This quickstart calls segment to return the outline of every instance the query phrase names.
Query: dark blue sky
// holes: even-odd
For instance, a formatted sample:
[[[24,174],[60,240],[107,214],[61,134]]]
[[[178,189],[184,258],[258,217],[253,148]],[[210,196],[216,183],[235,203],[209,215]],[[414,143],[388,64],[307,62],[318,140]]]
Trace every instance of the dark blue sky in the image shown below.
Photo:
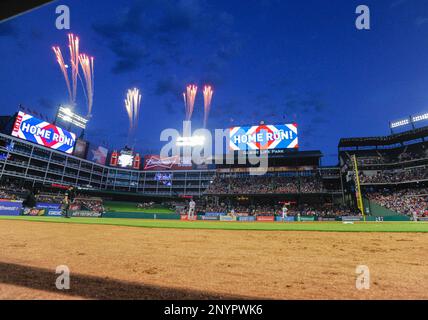
[[[38,10],[0,24],[0,72],[1,114],[12,114],[20,103],[54,118],[55,106],[67,101],[66,87],[51,49],[51,45],[59,45],[65,50],[69,31],[81,36],[81,50],[95,56],[95,88],[93,117],[87,132],[88,140],[98,142],[108,140],[110,148],[120,148],[126,143],[128,122],[123,101],[127,89],[136,86],[143,91],[143,99],[136,148],[144,152],[158,152],[161,146],[159,136],[161,129],[179,126],[185,115],[181,92],[190,81],[200,86],[206,83],[212,84],[215,89],[209,128],[222,128],[243,124],[257,124],[261,119],[271,123],[298,122],[300,131],[300,146],[302,150],[321,149],[325,155],[324,164],[335,164],[337,160],[337,142],[342,137],[388,134],[388,121],[428,110],[428,2],[424,0],[359,1],[321,0],[288,1],[284,0],[210,0],[94,1],[72,0],[55,2]],[[371,31],[360,31],[355,28],[355,8],[360,4],[369,5],[371,12]],[[60,4],[69,5],[71,12],[71,30],[56,30],[55,25],[55,7]],[[198,94],[193,119],[194,126],[202,124],[202,95]],[[83,94],[79,86],[78,107],[83,114],[86,110]]]

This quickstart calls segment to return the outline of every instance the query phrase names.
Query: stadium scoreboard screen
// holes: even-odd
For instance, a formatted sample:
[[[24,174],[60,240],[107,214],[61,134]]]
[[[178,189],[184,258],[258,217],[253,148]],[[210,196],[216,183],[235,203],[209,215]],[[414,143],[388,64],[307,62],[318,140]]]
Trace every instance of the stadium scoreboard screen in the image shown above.
[[[140,169],[141,159],[140,155],[139,153],[135,153],[131,150],[127,149],[124,149],[119,152],[115,151],[113,151],[110,159],[110,166],[117,166],[123,168],[125,168]]]
[[[156,173],[155,176],[154,180],[159,182],[166,186],[172,186],[172,177],[173,177],[172,173]]]
[[[19,111],[18,113],[13,127],[12,136],[44,146],[49,148],[67,153],[72,155],[76,140],[76,135],[66,130],[26,113]]]
[[[298,137],[297,124],[293,123],[294,124],[274,125],[263,125],[251,126],[231,127],[229,135],[229,149],[235,151],[260,150],[287,149],[298,149]]]

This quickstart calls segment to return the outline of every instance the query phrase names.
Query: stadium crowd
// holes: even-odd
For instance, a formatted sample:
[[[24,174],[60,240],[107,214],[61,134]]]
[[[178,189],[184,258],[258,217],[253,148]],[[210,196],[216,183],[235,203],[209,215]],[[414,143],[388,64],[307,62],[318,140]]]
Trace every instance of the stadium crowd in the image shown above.
[[[197,212],[205,213],[206,212],[228,213],[233,210],[237,216],[282,216],[282,209],[283,205],[279,204],[272,204],[242,205],[238,204],[234,205],[227,205],[223,203],[218,205],[201,205],[197,206]],[[299,215],[306,216],[331,217],[355,215],[359,215],[359,211],[342,205],[335,205],[331,204],[317,205],[304,205],[298,206],[294,204],[292,205],[287,205],[287,216],[295,216]]]
[[[43,203],[64,204],[65,195],[71,193],[68,191],[49,192],[38,190],[30,190],[17,185],[10,181],[0,184],[0,200],[10,200],[23,201],[24,207],[30,208],[34,208],[37,203]],[[85,210],[97,212],[105,212],[102,199],[94,197],[89,197],[81,194],[72,199],[70,206],[70,210]]]
[[[22,201],[24,200],[26,195],[29,191],[25,188],[19,187],[13,184],[8,184],[10,185],[6,185],[0,186],[0,199],[9,200],[13,200]]]
[[[366,154],[357,154],[357,160],[359,165],[372,165],[387,164],[405,162],[424,159],[428,158],[427,152],[424,147],[418,147],[421,149],[415,150],[407,150],[405,149],[401,152],[395,153],[391,151],[386,152],[377,150],[373,151],[366,151]],[[347,153],[347,157],[346,162],[348,166],[352,166],[351,154]]]
[[[368,193],[367,195],[369,199],[386,208],[401,214],[404,214],[412,217],[415,212],[418,217],[424,217],[428,216],[428,191],[427,187],[422,189],[406,189],[395,191],[386,189],[380,192],[372,193]]]
[[[360,178],[361,183],[396,183],[428,179],[428,168],[424,167],[417,167],[408,169],[400,170],[386,170],[380,171],[373,175],[369,175],[361,173]]]
[[[105,210],[103,204],[103,202],[101,198],[93,197],[87,197],[82,195],[78,195],[73,201],[70,207],[71,211],[80,210],[86,210],[99,213],[103,213]]]
[[[63,200],[64,196],[64,194],[60,193],[55,194],[49,193],[40,193],[36,195],[36,199],[38,202],[53,203],[59,203]]]
[[[244,177],[216,177],[213,182],[206,191],[207,194],[270,194],[293,193],[315,193],[323,191],[323,186],[319,176],[292,177],[276,176],[246,176]]]

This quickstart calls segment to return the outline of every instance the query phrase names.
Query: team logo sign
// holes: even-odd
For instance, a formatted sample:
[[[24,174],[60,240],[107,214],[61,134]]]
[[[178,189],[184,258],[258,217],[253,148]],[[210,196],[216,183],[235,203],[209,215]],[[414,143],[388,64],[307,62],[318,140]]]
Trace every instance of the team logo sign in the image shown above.
[[[229,146],[231,150],[256,150],[279,149],[283,149],[298,148],[298,141],[297,124],[287,124],[283,125],[263,125],[247,127],[234,127],[230,129],[230,137]]]
[[[146,156],[145,159],[144,170],[160,170],[164,169],[169,170],[180,163],[180,159],[179,156],[175,156],[164,158],[159,157],[161,156],[153,155],[149,155],[151,156]]]
[[[13,136],[50,148],[70,154],[72,153],[76,140],[76,135],[61,128],[20,111],[17,116],[12,133]]]
[[[161,158],[159,155],[146,155],[144,158],[144,170],[176,170],[191,169],[192,167],[191,161],[187,162],[185,158],[180,158],[180,156],[174,156]]]

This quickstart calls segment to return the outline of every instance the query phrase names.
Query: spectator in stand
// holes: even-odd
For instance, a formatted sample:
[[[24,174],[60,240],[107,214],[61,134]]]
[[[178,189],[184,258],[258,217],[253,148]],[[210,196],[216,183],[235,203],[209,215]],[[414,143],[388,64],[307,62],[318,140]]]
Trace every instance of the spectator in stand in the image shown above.
[[[386,170],[380,171],[375,174],[370,175],[362,173],[360,175],[360,179],[361,183],[395,183],[413,181],[424,180],[428,179],[428,168],[424,166],[422,167],[416,167],[407,169],[393,170]]]
[[[294,176],[262,176],[226,177],[221,177],[217,176],[209,187],[207,191],[208,194],[259,194],[304,193],[311,193],[322,192],[323,186],[320,177],[317,175],[300,177]]]
[[[428,216],[428,189],[424,188],[420,189],[412,189],[408,188],[408,189],[397,190],[397,191],[385,189],[380,192],[372,193],[368,193],[367,195],[369,199],[386,208],[401,214],[407,215],[413,217],[414,213],[419,217],[424,217]]]

